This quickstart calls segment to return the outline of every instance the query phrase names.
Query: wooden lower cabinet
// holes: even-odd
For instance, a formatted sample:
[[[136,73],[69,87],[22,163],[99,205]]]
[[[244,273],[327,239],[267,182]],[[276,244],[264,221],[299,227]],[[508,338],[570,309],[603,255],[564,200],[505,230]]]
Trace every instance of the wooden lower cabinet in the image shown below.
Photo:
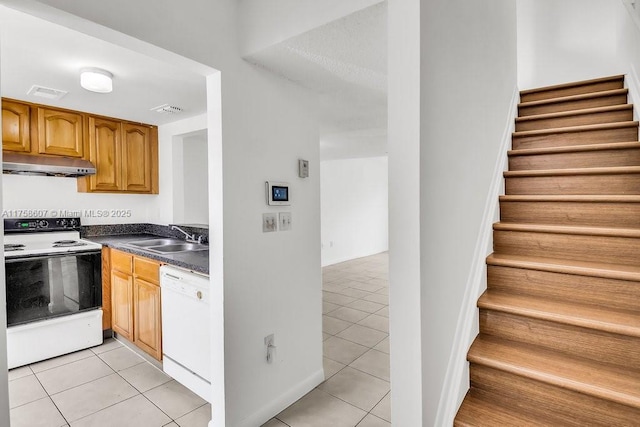
[[[112,329],[125,338],[131,340],[133,337],[134,326],[133,285],[133,280],[132,276],[126,274],[118,271],[112,270],[111,275],[112,301]]]
[[[113,249],[110,252],[111,270],[111,305],[112,329],[158,360],[162,360],[161,297],[159,279],[159,272],[160,262]]]
[[[148,282],[142,279],[135,278],[133,283],[134,291],[134,313],[135,320],[134,341],[138,346],[158,360],[162,359],[161,336],[161,314],[160,289],[159,285]]]

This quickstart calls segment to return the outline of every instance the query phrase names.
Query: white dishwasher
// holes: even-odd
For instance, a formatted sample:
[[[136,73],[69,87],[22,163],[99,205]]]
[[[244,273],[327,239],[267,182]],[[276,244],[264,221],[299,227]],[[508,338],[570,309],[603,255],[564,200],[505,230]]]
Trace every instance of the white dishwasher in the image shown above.
[[[163,369],[166,373],[207,401],[211,402],[210,353],[210,326],[209,277],[171,266],[164,265],[160,269],[162,319]]]

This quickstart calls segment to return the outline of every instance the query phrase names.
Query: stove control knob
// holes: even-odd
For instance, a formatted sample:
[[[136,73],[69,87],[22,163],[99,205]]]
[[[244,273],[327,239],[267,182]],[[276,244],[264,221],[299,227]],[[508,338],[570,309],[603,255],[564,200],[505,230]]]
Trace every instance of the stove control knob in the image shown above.
[[[77,227],[79,225],[77,220],[75,219],[70,219],[69,223],[70,227]]]
[[[37,224],[37,227],[40,228],[47,228],[49,224],[47,220],[39,220]]]
[[[61,219],[59,223],[60,226],[62,227],[66,227],[67,225],[67,220],[65,219]]]

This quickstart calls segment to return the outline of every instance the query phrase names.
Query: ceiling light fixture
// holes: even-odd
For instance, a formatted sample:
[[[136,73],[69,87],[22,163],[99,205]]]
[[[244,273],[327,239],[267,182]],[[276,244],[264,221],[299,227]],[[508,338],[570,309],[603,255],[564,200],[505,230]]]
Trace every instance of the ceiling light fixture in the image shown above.
[[[112,82],[113,74],[105,70],[97,68],[82,68],[80,75],[80,85],[86,90],[99,93],[109,93],[113,91]]]

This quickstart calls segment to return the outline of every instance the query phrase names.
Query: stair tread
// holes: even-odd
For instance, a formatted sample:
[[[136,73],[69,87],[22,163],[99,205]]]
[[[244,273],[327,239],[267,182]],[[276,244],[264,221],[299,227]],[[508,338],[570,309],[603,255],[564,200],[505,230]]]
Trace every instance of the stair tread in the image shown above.
[[[598,107],[583,109],[548,113],[519,117],[515,119],[516,123],[523,123],[532,121],[566,117],[584,115],[617,111],[632,110],[633,108],[633,104],[621,104],[610,106]]]
[[[542,176],[556,176],[579,175],[594,175],[617,174],[631,174],[640,173],[640,166],[616,166],[612,167],[581,168],[561,169],[548,169],[532,170],[504,171],[504,178],[515,177],[524,177],[533,176],[537,177]]]
[[[529,89],[519,91],[521,95],[524,95],[552,90],[564,89],[567,88],[583,86],[596,83],[618,80],[624,79],[624,75],[616,75],[584,80],[572,82],[553,85]]]
[[[551,258],[524,256],[505,254],[499,254],[493,253],[486,258],[487,264],[492,265],[545,271],[577,275],[633,281],[640,282],[640,266],[604,263],[589,262]]]
[[[607,227],[572,225],[559,225],[541,224],[519,223],[498,222],[493,224],[493,229],[497,231],[510,231],[533,232],[579,235],[618,237],[640,238],[640,229],[617,227]]]
[[[599,124],[574,126],[536,130],[513,132],[512,136],[515,138],[522,137],[538,136],[551,134],[566,133],[572,133],[584,131],[599,130],[624,128],[633,127],[637,127],[639,122],[637,121],[627,121],[623,122],[619,122]]]
[[[514,412],[502,406],[493,403],[480,397],[469,394],[465,397],[454,423],[454,427],[484,427],[507,426],[532,427],[538,427],[542,425],[554,425],[552,424],[542,424],[538,418],[530,418],[521,413]]]
[[[629,369],[625,369],[599,363],[530,345],[480,335],[473,343],[468,354],[468,361],[508,372],[531,379],[636,408],[640,408],[640,372]]]
[[[640,148],[640,141],[634,141],[630,142],[620,142],[595,144],[577,145],[569,146],[547,147],[538,148],[518,149],[508,151],[508,156],[512,157],[547,154],[572,153],[577,152],[598,151],[619,149]]]
[[[510,293],[492,290],[488,290],[480,297],[477,307],[544,320],[634,337],[640,337],[640,312],[636,312],[616,310],[590,305],[578,304],[570,302]]]
[[[603,203],[640,203],[640,195],[501,195],[498,199],[502,202],[580,202]]]
[[[602,91],[584,94],[572,95],[561,97],[532,101],[523,102],[518,104],[518,107],[529,107],[558,103],[582,100],[585,99],[602,97],[613,96],[617,95],[628,94],[628,89],[625,88],[621,89],[615,89],[606,91]]]

